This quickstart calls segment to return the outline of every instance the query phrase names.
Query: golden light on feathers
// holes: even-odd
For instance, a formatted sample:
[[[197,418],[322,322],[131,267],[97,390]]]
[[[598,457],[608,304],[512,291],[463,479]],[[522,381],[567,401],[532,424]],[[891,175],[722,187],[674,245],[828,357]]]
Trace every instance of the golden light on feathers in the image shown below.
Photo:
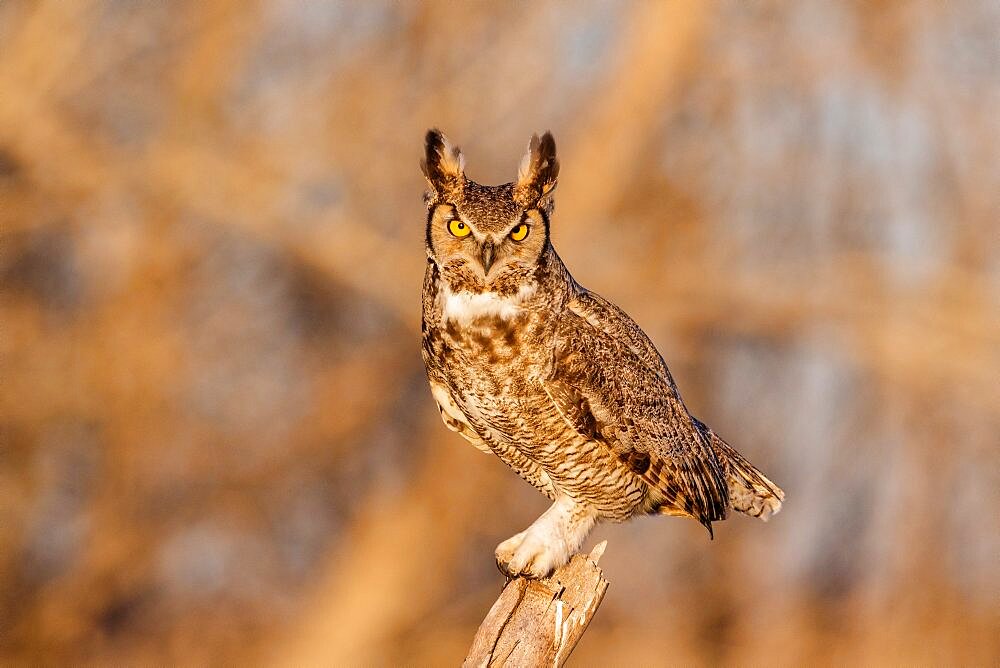
[[[712,522],[725,519],[731,508],[766,520],[780,509],[784,493],[708,427],[688,413],[664,361],[643,331],[618,307],[577,284],[551,245],[548,230],[559,167],[553,135],[532,136],[513,183],[486,187],[465,178],[461,153],[434,129],[426,137],[424,172],[433,191],[426,229],[428,261],[423,290],[423,356],[431,388],[445,424],[484,451],[492,452],[554,503],[531,527],[498,545],[495,560],[510,575],[544,576],[567,561],[598,521],[624,521],[637,515],[660,514],[695,518],[712,531]]]

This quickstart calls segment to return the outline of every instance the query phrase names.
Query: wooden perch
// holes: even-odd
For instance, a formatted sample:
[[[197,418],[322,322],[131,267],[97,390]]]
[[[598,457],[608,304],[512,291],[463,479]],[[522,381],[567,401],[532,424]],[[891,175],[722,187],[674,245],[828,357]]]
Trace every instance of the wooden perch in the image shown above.
[[[589,555],[576,554],[568,564],[558,569],[547,579],[533,580],[521,577],[508,582],[479,628],[463,666],[479,668],[490,666],[562,666],[584,633],[597,610],[609,585],[597,564],[608,544],[604,541],[595,547]]]

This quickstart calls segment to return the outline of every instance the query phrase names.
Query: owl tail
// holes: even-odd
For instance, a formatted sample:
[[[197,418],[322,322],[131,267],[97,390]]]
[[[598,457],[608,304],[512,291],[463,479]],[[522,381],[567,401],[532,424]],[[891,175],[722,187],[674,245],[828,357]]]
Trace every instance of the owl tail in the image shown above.
[[[736,510],[766,521],[780,510],[785,496],[783,490],[767,478],[742,455],[715,433],[711,431],[711,443],[726,475],[731,506]]]

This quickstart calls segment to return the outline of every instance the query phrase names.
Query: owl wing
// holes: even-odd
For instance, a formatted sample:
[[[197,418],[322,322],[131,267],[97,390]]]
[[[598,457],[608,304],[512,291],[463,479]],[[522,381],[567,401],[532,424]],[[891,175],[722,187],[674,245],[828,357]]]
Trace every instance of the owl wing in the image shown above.
[[[621,309],[592,293],[584,292],[574,298],[560,320],[552,376],[544,382],[546,391],[564,420],[575,430],[611,448],[622,462],[651,487],[652,510],[666,514],[693,516],[711,530],[711,521],[725,519],[730,501],[724,473],[711,447],[708,433],[688,414],[661,356],[640,328]]]

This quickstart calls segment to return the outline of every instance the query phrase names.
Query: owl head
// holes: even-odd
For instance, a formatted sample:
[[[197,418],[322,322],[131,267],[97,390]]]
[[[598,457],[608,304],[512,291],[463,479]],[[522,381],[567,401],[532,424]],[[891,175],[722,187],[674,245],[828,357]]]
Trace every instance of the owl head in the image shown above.
[[[428,208],[426,235],[427,254],[453,289],[477,292],[492,291],[501,294],[512,294],[532,277],[549,242],[549,220],[553,207],[553,194],[559,169],[554,139],[548,131],[540,138],[533,134],[519,167],[516,181],[497,186],[483,186],[465,177],[463,154],[439,131],[434,129],[427,132],[422,168],[430,188],[425,198]]]

